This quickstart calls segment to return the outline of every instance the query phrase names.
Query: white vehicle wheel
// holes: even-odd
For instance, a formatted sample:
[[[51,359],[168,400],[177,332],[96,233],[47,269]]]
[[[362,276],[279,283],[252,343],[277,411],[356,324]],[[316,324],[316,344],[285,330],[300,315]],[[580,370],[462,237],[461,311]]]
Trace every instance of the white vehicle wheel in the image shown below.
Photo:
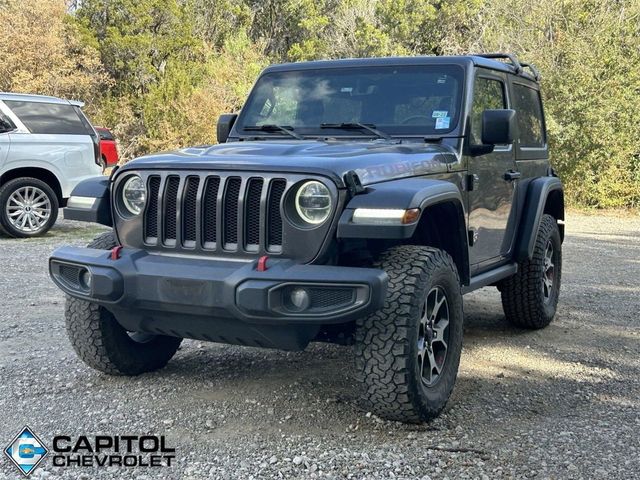
[[[48,185],[39,179],[31,178],[18,178],[8,182],[0,188],[0,225],[5,232],[11,236],[21,238],[41,235],[47,232],[56,221],[58,212],[58,200],[56,195]]]

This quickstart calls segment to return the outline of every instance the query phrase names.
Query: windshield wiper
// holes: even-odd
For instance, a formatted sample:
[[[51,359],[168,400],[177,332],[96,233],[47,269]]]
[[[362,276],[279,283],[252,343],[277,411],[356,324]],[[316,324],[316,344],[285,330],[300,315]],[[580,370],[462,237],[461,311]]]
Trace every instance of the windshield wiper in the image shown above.
[[[346,123],[323,123],[319,126],[322,128],[349,129],[356,129],[365,130],[375,135],[380,138],[388,140],[392,140],[392,137],[386,133],[381,131],[377,129],[375,125],[371,124],[367,124],[356,122],[352,122]]]
[[[282,132],[287,134],[297,139],[301,140],[305,139],[303,137],[294,132],[292,127],[288,126],[284,126],[273,124],[266,124],[264,125],[259,125],[247,126],[243,127],[243,130],[248,131],[253,131],[276,132]]]

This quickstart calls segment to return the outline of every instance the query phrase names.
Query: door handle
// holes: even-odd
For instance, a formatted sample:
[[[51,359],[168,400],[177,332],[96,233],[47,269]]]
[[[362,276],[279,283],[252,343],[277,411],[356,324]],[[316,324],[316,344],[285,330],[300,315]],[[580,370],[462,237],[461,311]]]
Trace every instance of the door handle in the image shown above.
[[[521,177],[521,172],[518,172],[512,169],[508,170],[504,174],[503,178],[507,181],[512,181],[517,179]]]

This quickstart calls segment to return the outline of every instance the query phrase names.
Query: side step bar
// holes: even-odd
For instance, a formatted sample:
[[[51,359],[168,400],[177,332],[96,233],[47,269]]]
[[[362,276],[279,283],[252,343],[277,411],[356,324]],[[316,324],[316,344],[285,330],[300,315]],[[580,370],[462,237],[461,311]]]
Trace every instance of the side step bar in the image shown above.
[[[472,277],[469,285],[463,285],[461,293],[466,294],[478,289],[495,283],[501,280],[517,273],[518,267],[517,263],[511,263],[496,268]]]

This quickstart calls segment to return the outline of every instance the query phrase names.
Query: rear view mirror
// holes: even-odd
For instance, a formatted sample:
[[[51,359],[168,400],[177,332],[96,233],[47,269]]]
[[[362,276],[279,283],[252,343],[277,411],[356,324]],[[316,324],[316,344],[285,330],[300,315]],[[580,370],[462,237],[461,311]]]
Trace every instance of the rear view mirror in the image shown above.
[[[237,118],[238,114],[223,114],[218,118],[217,129],[217,143],[226,143],[229,136],[231,130]]]
[[[484,110],[482,114],[482,133],[481,140],[484,145],[510,144],[514,142],[515,119],[516,111],[509,109],[501,109],[499,110]]]

